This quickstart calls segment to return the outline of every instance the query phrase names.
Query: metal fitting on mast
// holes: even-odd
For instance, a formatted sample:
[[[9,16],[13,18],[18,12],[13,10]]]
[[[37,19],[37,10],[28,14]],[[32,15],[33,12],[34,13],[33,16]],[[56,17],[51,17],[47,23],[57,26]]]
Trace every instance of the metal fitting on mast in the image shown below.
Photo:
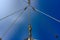
[[[30,0],[28,0],[28,5],[30,5]]]
[[[29,37],[32,37],[32,28],[30,24],[28,26],[29,33]]]
[[[29,35],[28,40],[33,40],[32,35],[32,26],[30,24],[28,25]]]

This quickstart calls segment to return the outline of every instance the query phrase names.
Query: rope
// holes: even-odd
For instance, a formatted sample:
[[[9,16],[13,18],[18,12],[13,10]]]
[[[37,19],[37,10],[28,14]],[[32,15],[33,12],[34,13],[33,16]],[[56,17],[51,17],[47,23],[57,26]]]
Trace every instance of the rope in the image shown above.
[[[19,18],[21,15],[22,17],[22,15],[27,8],[26,6],[20,15],[19,13],[19,15],[13,22],[9,27],[4,33],[2,36],[3,38],[5,36],[8,31],[9,31]]]
[[[16,14],[16,13],[21,11],[21,9],[20,9],[15,12],[11,13],[11,14],[4,17],[0,19],[0,21],[1,21],[15,14]]]
[[[60,23],[60,20],[57,19],[41,11],[33,7],[32,8],[33,10],[39,13],[41,13],[54,20]]]

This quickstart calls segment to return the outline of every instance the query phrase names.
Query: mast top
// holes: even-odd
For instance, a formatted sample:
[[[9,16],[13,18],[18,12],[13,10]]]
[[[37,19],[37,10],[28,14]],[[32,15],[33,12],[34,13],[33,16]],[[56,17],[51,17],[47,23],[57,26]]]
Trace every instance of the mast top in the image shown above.
[[[29,1],[31,0],[28,0],[28,4],[29,6],[31,2]]]

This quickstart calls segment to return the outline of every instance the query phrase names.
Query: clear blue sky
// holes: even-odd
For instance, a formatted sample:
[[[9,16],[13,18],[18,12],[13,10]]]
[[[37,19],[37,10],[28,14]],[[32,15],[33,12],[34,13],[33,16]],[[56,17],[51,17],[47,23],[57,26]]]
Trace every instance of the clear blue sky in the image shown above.
[[[50,18],[42,14],[39,14],[31,9],[30,8],[31,12],[30,11],[31,15],[31,20],[32,30],[32,34],[33,38],[38,39],[36,40],[60,40],[60,27],[60,23],[55,21],[56,20],[53,20]],[[25,13],[24,11],[24,14],[21,16],[20,17],[16,23],[11,29],[12,30],[8,30],[10,31],[4,36],[3,40],[22,40],[26,38],[27,36],[28,38],[28,19],[27,21],[28,17],[28,8]],[[31,5],[40,10],[46,13],[47,14],[48,14],[60,20],[60,0],[31,0]],[[27,2],[26,4],[27,0],[0,0],[0,18],[2,18],[12,13],[13,12],[17,11],[18,9],[22,9],[27,6]],[[1,21],[0,22],[0,36],[1,38],[3,34],[9,27],[9,26],[19,14],[17,14],[22,12],[19,12],[14,15]],[[59,37],[56,39],[55,36],[58,35]],[[25,3],[25,1],[26,1],[26,2]]]

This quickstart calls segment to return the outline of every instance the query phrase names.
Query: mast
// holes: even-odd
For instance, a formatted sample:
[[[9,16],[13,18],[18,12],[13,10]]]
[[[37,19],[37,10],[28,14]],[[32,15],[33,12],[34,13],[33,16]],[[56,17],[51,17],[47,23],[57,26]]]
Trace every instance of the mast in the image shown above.
[[[30,21],[30,2],[31,4],[30,0],[28,0],[28,38],[25,40],[33,40],[32,37],[32,27]]]
[[[30,25],[28,25],[29,37],[29,38],[27,39],[32,40],[32,26]]]
[[[31,0],[28,0],[28,4],[29,6],[31,2],[29,1]]]

